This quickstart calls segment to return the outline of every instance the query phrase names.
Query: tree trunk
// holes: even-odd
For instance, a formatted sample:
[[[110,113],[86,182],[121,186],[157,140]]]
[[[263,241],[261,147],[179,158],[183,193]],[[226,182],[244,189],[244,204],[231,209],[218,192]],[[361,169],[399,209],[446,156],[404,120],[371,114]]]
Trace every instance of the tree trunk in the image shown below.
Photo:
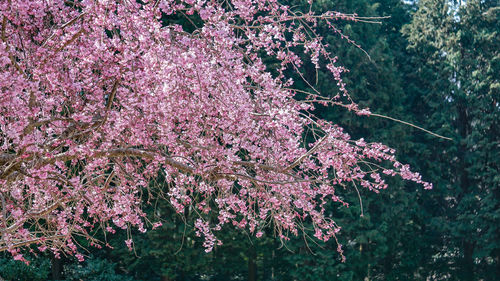
[[[496,252],[496,264],[497,276],[500,276],[500,249],[497,249]]]
[[[474,263],[473,258],[474,246],[472,243],[468,242],[464,242],[464,251],[463,270],[464,274],[463,279],[463,280],[470,281],[476,280],[474,278]]]
[[[60,257],[59,259],[53,256],[51,258],[51,267],[52,279],[55,280],[62,280],[63,278],[63,262]]]
[[[458,118],[458,131],[460,135],[460,143],[458,149],[458,177],[460,184],[461,192],[459,198],[460,202],[464,196],[470,192],[472,183],[469,176],[468,166],[469,166],[466,160],[466,155],[469,151],[466,142],[466,140],[471,131],[470,124],[469,115],[467,111],[467,104],[466,99],[462,98],[458,100],[457,108]],[[462,242],[463,252],[462,271],[463,273],[462,280],[473,281],[474,279],[474,263],[473,259],[474,247],[474,242],[463,240]]]
[[[250,246],[248,258],[248,281],[257,281],[257,272],[256,255],[256,251],[254,245]]]

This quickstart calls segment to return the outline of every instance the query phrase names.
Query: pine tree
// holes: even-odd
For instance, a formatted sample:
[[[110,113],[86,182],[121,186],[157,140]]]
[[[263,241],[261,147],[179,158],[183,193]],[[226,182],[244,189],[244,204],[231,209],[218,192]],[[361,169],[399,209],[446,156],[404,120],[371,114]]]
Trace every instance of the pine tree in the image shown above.
[[[430,127],[444,134],[453,136],[453,142],[434,142],[432,146],[424,138],[417,141],[423,144],[421,149],[415,149],[417,159],[427,155],[433,159],[422,163],[419,167],[427,171],[436,185],[432,197],[434,208],[434,223],[430,223],[429,227],[440,226],[440,241],[435,244],[437,264],[444,266],[436,269],[439,275],[465,280],[474,280],[478,278],[493,278],[495,273],[493,267],[498,267],[499,199],[499,125],[499,51],[498,31],[499,11],[493,1],[470,1],[459,7],[449,6],[447,1],[430,0],[419,2],[419,8],[405,31],[410,43],[410,52],[415,60],[412,66],[419,66],[414,74],[407,79],[413,83],[413,97],[409,100],[416,117],[427,121]]]

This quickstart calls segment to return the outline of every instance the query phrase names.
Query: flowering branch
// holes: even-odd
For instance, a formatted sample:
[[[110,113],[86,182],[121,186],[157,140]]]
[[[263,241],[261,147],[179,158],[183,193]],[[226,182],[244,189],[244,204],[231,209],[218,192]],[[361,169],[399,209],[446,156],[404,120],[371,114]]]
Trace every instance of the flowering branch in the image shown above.
[[[181,214],[186,208],[195,209],[199,216],[195,225],[198,234],[204,237],[207,252],[220,243],[215,234],[227,222],[261,237],[263,227],[272,222],[280,238],[287,239],[286,233],[298,234],[305,219],[311,221],[315,238],[325,241],[335,237],[341,228],[324,212],[323,205],[328,201],[345,204],[337,193],[337,187],[352,183],[376,192],[387,187],[383,176],[397,176],[430,187],[420,176],[395,159],[393,150],[381,144],[352,139],[339,126],[314,117],[313,113],[316,104],[342,106],[357,112],[361,111],[348,95],[341,78],[344,68],[338,66],[314,28],[322,20],[336,32],[335,20],[370,21],[374,19],[332,12],[322,14],[300,13],[275,1],[259,0],[159,0],[146,3],[101,0],[93,1],[12,1],[0,3],[2,17],[0,55],[0,202],[2,207],[0,249],[10,251],[16,259],[23,259],[19,248],[37,246],[40,251],[65,252],[81,257],[73,237],[82,236],[97,244],[88,230],[102,228],[106,232],[133,227],[146,232],[143,191],[157,188],[159,197],[167,200]],[[310,84],[310,89],[300,92],[306,97],[301,101],[295,99],[294,81],[286,76],[288,70],[296,71],[300,77],[305,63],[298,52],[306,52],[315,68],[326,67],[339,85],[338,94],[331,98],[324,97]],[[199,17],[203,23],[189,32],[179,25],[166,23],[161,20],[175,13]],[[271,74],[263,62],[268,56],[279,62],[276,75]],[[216,214],[216,221],[209,223],[210,214]],[[159,173],[165,179],[159,183]]]

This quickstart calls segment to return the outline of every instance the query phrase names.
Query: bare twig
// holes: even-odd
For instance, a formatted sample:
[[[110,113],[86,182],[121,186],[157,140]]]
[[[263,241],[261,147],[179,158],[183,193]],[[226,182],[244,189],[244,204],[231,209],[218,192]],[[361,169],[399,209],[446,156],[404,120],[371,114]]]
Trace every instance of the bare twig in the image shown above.
[[[400,120],[395,118],[379,114],[373,113],[371,113],[367,116],[371,116],[383,118],[410,126],[425,132],[434,136],[440,138],[448,140],[453,140],[452,138],[446,137],[430,131],[418,126],[405,121]]]

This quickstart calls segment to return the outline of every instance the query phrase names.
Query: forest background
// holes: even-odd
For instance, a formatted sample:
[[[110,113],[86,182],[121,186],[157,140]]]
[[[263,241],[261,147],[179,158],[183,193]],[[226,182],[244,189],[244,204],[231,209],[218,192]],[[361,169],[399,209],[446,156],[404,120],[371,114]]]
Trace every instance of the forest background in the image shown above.
[[[317,0],[312,6],[319,11],[332,10],[364,16],[385,17],[379,23],[339,22],[343,33],[360,45],[362,49],[335,34],[328,34],[328,27],[319,26],[325,40],[349,72],[344,75],[348,90],[355,101],[376,113],[400,119],[452,138],[452,141],[438,138],[408,126],[384,118],[358,116],[341,108],[320,108],[319,115],[344,127],[352,136],[385,143],[397,149],[398,158],[408,163],[428,181],[434,184],[433,190],[423,190],[415,184],[390,178],[390,187],[379,194],[361,190],[361,207],[356,190],[344,190],[344,200],[350,203],[349,209],[331,203],[329,212],[342,227],[340,242],[344,245],[347,261],[342,264],[334,242],[322,243],[300,236],[284,243],[274,236],[271,228],[260,238],[251,237],[241,230],[228,228],[219,235],[224,244],[206,254],[201,240],[194,235],[192,217],[188,211],[181,217],[166,202],[159,202],[149,210],[164,218],[163,227],[145,234],[133,233],[135,250],[129,251],[124,242],[126,231],[106,238],[110,246],[99,250],[89,247],[85,263],[78,263],[75,258],[54,259],[51,255],[32,257],[29,266],[4,254],[0,258],[0,279],[12,280],[243,280],[494,280],[500,276],[500,37],[500,6],[497,0],[452,1],[430,0],[410,1],[388,0]],[[306,74],[309,81],[317,81],[317,88],[324,94],[337,87],[328,74],[311,68]],[[299,10],[305,1],[286,1]],[[188,27],[190,22],[181,18],[170,19]],[[268,65],[271,70],[274,61],[268,60]]]

